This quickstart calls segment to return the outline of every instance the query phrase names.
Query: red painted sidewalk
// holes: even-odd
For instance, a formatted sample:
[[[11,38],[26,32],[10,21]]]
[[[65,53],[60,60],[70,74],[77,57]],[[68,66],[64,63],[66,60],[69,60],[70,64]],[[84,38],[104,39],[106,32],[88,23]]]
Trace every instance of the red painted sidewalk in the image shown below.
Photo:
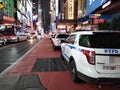
[[[47,90],[120,90],[120,87],[117,87],[105,86],[101,89],[99,89],[94,85],[93,85],[86,83],[83,82],[79,83],[73,83],[71,80],[70,75],[68,71],[60,72],[34,72],[36,73],[31,72],[35,62],[37,58],[51,58],[60,57],[60,51],[58,50],[54,51],[53,47],[52,46],[51,42],[49,38],[44,38],[33,50],[29,53],[18,63],[14,66],[12,68],[6,75],[16,75],[33,74],[38,74],[40,79],[40,80],[44,86],[45,88],[46,86]]]

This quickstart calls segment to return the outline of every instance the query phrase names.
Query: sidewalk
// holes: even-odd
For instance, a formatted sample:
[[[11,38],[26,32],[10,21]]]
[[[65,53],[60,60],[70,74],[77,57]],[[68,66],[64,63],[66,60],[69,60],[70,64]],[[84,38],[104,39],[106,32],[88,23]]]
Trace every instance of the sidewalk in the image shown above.
[[[62,67],[60,64],[59,68],[61,68],[59,71],[56,69],[51,69],[50,71],[46,71],[49,69],[43,70],[42,66],[47,67],[51,62],[51,65],[58,64],[56,61],[59,60],[60,62],[60,51],[58,50],[54,51],[53,47],[52,46],[51,42],[49,38],[44,38],[43,40],[38,43],[36,47],[34,47],[32,51],[27,54],[22,60],[11,68],[0,80],[0,90],[89,90],[97,90],[99,89],[95,86],[90,84],[84,83],[74,83],[71,81],[70,74],[64,64]],[[114,88],[116,89],[109,87],[105,88],[102,88],[102,90],[119,90],[119,88]],[[42,65],[45,63],[41,63],[41,62],[43,58],[46,64],[47,62],[46,66]],[[52,61],[53,58],[54,64],[50,61]],[[62,68],[63,66],[65,68]],[[42,70],[44,71],[41,71]],[[51,71],[52,70],[54,71]]]

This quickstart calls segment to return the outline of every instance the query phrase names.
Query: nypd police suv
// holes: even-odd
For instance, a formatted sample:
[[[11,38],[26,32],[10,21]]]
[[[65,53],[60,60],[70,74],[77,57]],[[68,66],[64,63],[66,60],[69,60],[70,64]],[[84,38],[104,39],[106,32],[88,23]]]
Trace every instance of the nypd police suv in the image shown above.
[[[61,45],[61,56],[69,63],[70,67],[71,76],[73,81],[75,82],[79,79],[78,78],[87,82],[91,82],[95,84],[101,85],[102,84],[108,84],[119,83],[120,81],[120,32],[118,31],[78,31],[80,32],[75,32],[69,35],[64,44],[63,42]]]

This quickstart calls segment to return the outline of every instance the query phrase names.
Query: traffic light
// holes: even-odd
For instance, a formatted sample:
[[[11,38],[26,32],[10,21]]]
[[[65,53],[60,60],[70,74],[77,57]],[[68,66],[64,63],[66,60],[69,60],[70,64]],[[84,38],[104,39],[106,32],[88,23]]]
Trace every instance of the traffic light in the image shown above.
[[[0,0],[0,9],[3,9],[4,7],[4,0]]]

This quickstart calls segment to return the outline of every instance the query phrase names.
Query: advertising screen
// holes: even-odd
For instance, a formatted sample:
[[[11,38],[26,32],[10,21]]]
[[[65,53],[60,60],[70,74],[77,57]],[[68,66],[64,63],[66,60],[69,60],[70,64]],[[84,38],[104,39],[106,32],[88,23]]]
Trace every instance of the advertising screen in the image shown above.
[[[89,14],[96,9],[102,5],[106,2],[110,0],[87,0],[87,9],[86,7],[87,11],[86,14],[88,15]]]

